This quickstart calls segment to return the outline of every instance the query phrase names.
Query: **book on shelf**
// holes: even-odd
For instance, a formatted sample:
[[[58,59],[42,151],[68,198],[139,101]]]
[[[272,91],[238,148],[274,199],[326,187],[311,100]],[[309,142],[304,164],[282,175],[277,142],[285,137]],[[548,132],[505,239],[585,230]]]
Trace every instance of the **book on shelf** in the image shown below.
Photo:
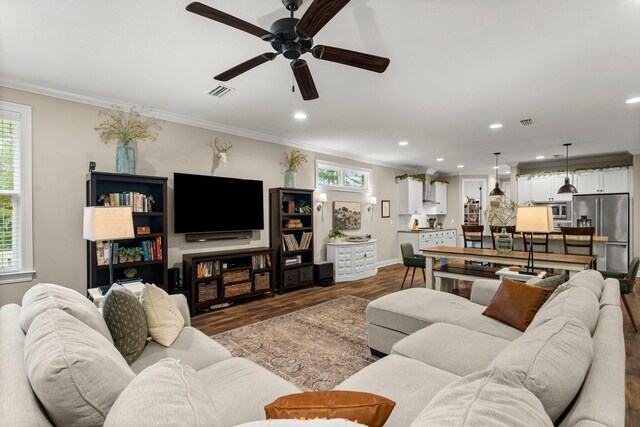
[[[286,222],[284,228],[289,228],[287,229],[294,228],[301,228],[303,227],[302,220],[298,219],[291,219]]]
[[[99,266],[108,265],[109,263],[109,259],[110,255],[109,250],[109,241],[96,241],[96,250],[97,260],[96,264]],[[114,242],[114,254],[113,265],[118,264],[118,247],[119,249],[118,243]]]
[[[285,266],[295,265],[299,264],[298,259],[297,257],[289,257],[291,258],[286,258],[284,259],[285,263]]]
[[[124,286],[124,285],[136,283],[143,283],[143,279],[140,277],[135,277],[131,278],[117,279],[116,282],[117,283]]]
[[[303,232],[299,242],[294,234],[283,234],[283,248],[287,251],[293,251],[309,249],[312,239],[313,232]]]
[[[123,192],[121,193],[111,193],[106,195],[108,204],[108,206],[131,206],[134,212],[148,212],[148,197],[147,195],[135,192]]]
[[[207,261],[203,262],[196,263],[196,275],[197,279],[207,278],[216,275],[220,275],[219,265],[218,261]]]
[[[252,268],[255,269],[263,269],[271,267],[271,259],[269,254],[263,254],[261,255],[254,255],[252,258]]]

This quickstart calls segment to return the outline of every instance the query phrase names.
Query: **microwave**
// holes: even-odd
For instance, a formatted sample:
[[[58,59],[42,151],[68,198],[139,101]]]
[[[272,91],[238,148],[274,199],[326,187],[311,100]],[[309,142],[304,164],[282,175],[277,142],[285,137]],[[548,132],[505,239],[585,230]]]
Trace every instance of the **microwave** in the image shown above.
[[[551,208],[553,217],[554,220],[572,222],[572,202],[568,201],[563,202],[536,202],[535,205],[540,206],[547,206]]]

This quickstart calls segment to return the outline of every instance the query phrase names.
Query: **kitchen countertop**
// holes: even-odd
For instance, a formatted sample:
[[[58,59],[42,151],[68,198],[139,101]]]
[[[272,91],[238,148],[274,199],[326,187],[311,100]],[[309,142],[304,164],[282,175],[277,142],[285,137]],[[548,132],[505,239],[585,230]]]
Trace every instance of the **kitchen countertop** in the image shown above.
[[[563,237],[561,233],[549,233],[549,241],[563,241]],[[568,236],[566,240],[581,241],[588,241],[590,236]],[[595,243],[608,243],[608,236],[595,236],[594,234],[593,241]],[[522,234],[518,233],[514,235],[514,239],[522,239]],[[539,237],[544,239],[544,235],[540,235],[534,234],[534,238]]]
[[[457,229],[451,228],[436,229],[428,228],[422,228],[415,231],[411,230],[398,230],[399,233],[428,233],[433,232],[450,231],[454,231]]]

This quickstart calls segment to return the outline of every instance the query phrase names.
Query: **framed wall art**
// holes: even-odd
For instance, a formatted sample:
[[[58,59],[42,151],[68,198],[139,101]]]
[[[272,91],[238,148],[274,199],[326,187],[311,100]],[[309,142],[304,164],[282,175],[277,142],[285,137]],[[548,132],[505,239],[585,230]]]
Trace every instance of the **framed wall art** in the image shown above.
[[[335,201],[333,204],[333,228],[340,230],[359,230],[361,227],[361,202],[345,202]]]

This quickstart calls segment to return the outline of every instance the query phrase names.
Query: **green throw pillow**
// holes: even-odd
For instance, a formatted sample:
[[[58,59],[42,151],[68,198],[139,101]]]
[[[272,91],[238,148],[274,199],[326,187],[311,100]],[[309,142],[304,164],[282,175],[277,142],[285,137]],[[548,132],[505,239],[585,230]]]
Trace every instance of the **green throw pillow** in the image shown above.
[[[534,286],[555,291],[557,287],[565,282],[564,275],[557,275],[542,279],[535,277],[530,279],[525,283],[528,285]],[[552,294],[553,293],[549,293],[545,299],[545,303]]]
[[[103,303],[103,316],[113,339],[115,346],[129,364],[132,364],[140,355],[143,351],[147,341],[148,333],[146,318],[143,306],[133,294],[132,292],[122,286],[114,284],[105,297]]]

